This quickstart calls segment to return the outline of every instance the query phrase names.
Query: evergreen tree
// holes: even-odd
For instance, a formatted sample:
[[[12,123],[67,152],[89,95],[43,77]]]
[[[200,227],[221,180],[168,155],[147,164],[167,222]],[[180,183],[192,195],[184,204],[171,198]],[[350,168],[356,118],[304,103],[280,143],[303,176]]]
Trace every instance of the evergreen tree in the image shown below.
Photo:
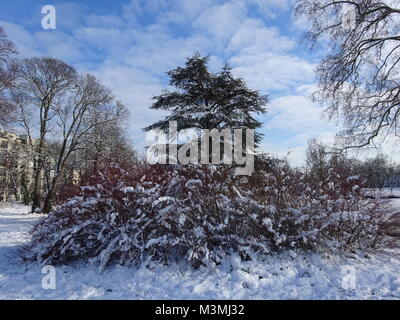
[[[161,129],[167,133],[169,121],[177,121],[177,130],[188,129],[215,129],[219,130],[226,129],[256,129],[261,127],[262,123],[255,119],[254,114],[262,114],[266,113],[267,96],[263,96],[257,91],[248,89],[244,80],[233,76],[229,65],[225,65],[220,72],[213,73],[208,70],[208,57],[202,57],[198,53],[187,59],[184,67],[179,67],[167,73],[170,78],[170,85],[176,87],[177,91],[163,90],[162,94],[153,98],[154,102],[150,109],[171,111],[164,119],[145,128],[144,130]],[[262,138],[261,133],[255,132],[255,141],[256,147]]]

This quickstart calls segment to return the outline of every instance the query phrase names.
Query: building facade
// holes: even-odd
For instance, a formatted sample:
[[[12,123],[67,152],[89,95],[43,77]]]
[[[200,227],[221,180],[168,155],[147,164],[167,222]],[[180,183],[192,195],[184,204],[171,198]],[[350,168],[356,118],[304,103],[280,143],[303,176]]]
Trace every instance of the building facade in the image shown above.
[[[19,201],[29,202],[29,195],[33,174],[33,160],[31,146],[26,135],[19,135],[0,130],[0,201],[20,200]]]
[[[20,135],[0,130],[0,202],[9,201],[21,201],[27,204],[31,203],[31,198],[34,179],[34,151],[37,144],[37,140],[30,141],[28,135]],[[50,182],[54,176],[54,172],[55,160],[48,154],[52,153],[45,146],[46,156],[46,160],[43,165],[40,176],[40,186],[42,195],[47,194]],[[79,185],[81,178],[79,171],[70,168],[66,173],[66,178],[70,184]]]

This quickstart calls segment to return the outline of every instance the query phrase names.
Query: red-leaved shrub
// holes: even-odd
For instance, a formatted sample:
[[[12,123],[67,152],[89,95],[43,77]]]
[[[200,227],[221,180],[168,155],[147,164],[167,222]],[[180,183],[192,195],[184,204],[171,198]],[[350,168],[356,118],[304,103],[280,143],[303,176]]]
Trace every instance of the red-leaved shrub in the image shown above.
[[[218,264],[230,253],[237,252],[245,259],[249,259],[254,252],[265,254],[285,249],[303,249],[328,252],[337,251],[372,250],[385,245],[388,240],[379,230],[385,206],[378,200],[366,199],[361,190],[361,183],[358,177],[345,178],[334,172],[330,173],[329,181],[318,190],[311,189],[304,174],[291,172],[278,165],[264,170],[259,170],[250,177],[235,177],[232,170],[219,166],[143,165],[134,173],[123,170],[116,164],[89,178],[81,188],[79,195],[71,198],[37,224],[32,232],[33,239],[28,251],[28,257],[44,263],[62,263],[81,258],[99,263],[101,268],[112,262],[124,264],[137,264],[148,258],[165,263],[184,259],[194,266]]]

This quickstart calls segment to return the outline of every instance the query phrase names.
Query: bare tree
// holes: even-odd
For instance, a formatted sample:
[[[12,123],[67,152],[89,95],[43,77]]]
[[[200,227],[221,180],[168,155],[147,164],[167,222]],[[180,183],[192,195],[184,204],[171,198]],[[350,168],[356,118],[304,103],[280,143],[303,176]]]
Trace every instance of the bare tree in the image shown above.
[[[389,179],[391,166],[386,155],[379,154],[373,158],[367,159],[361,163],[359,167],[359,171],[362,176],[366,178],[366,185],[371,188],[377,188],[381,189],[385,186],[385,182]]]
[[[313,96],[315,100],[327,106],[326,113],[330,118],[338,118],[342,120],[345,128],[341,135],[346,148],[361,147],[371,144],[376,137],[399,136],[400,121],[400,3],[396,0],[352,0],[348,1],[328,0],[297,0],[297,14],[305,16],[311,23],[311,30],[306,34],[306,38],[312,46],[320,43],[327,44],[330,53],[322,60],[316,71],[319,84],[319,88]]]
[[[315,189],[317,189],[323,184],[327,181],[329,173],[329,157],[327,147],[320,142],[315,138],[308,141],[308,146],[306,152],[306,165],[308,169],[310,178],[310,182],[314,185]]]
[[[46,145],[46,141],[50,131],[54,129],[52,125],[53,120],[56,115],[56,102],[62,99],[63,95],[73,88],[77,75],[76,71],[70,66],[60,60],[49,58],[32,58],[21,60],[19,64],[18,77],[16,82],[16,86],[18,110],[18,121],[26,131],[32,149],[33,159],[33,170],[32,211],[41,206],[42,196],[42,179],[43,171],[48,160],[48,154]],[[39,137],[34,142],[33,136]]]
[[[100,118],[104,119],[104,115],[99,114],[94,117],[97,125],[92,127],[82,138],[78,147],[71,155],[66,162],[65,167],[58,183],[56,196],[54,198],[54,202],[62,202],[74,195],[78,192],[80,183],[85,183],[89,177],[97,174],[98,170],[108,168],[113,164],[117,164],[127,170],[138,168],[140,161],[136,153],[133,148],[133,145],[126,136],[123,120],[127,118],[127,111],[122,108],[119,110],[121,116],[118,121],[107,121],[101,122]]]
[[[10,89],[12,88],[15,78],[16,65],[12,61],[13,55],[17,53],[15,46],[12,42],[8,40],[4,31],[0,26],[0,126],[6,127],[12,120],[13,118],[14,105],[11,103],[10,94]]]
[[[126,119],[128,114],[127,110],[119,103],[119,121],[108,121],[109,114],[101,111],[97,110],[91,114],[91,118],[88,120],[92,123],[98,123],[98,125],[91,127],[82,140],[81,146],[78,151],[76,159],[78,166],[84,174],[94,174],[101,164],[115,162],[123,162],[130,161],[136,157],[131,145],[125,134],[125,124],[124,119]]]
[[[116,102],[110,90],[106,88],[92,75],[80,75],[70,66],[60,60],[49,58],[22,59],[17,81],[19,122],[28,134],[34,157],[34,182],[32,194],[32,212],[43,204],[42,211],[47,212],[51,210],[53,200],[63,173],[74,153],[86,146],[82,143],[92,134],[95,127],[120,121],[125,115],[126,108],[120,103]],[[43,181],[46,182],[46,193],[43,198]]]
[[[126,114],[126,108],[119,102],[114,103],[114,98],[109,89],[105,88],[93,75],[81,75],[77,80],[74,88],[63,99],[59,99],[55,104],[55,115],[54,119],[55,125],[53,132],[55,138],[59,143],[55,158],[55,164],[52,171],[52,176],[48,192],[44,201],[43,212],[50,212],[58,182],[72,154],[81,148],[86,146],[82,143],[91,136],[96,127],[111,125],[120,121]]]

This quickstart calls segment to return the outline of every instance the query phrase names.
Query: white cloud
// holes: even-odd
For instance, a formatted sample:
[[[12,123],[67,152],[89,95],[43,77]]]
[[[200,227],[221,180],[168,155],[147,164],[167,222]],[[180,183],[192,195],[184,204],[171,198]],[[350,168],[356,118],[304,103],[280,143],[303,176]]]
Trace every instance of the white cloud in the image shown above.
[[[24,28],[18,25],[4,21],[0,21],[0,26],[2,26],[10,39],[15,42],[20,56],[24,57],[37,56],[42,54],[42,50],[31,33]]]
[[[289,11],[293,6],[296,0],[246,0],[251,4],[256,5],[262,13],[266,16],[271,18],[275,18],[280,13]]]
[[[322,125],[321,118],[321,108],[315,104],[312,103],[307,97],[299,95],[293,95],[291,96],[285,96],[272,100],[269,109],[270,116],[272,116],[272,120],[268,122],[268,127],[274,129],[278,129],[291,130],[295,132],[303,132],[315,129],[316,124]]]
[[[152,103],[151,97],[160,94],[163,87],[157,78],[153,78],[143,71],[127,67],[116,66],[108,65],[92,73],[100,78],[105,85],[113,89],[114,93],[123,104],[128,107],[130,114],[129,119],[127,119],[127,130],[134,143],[136,148],[144,148],[146,136],[142,129],[160,119],[164,114],[163,112],[155,111],[148,108]]]
[[[292,87],[297,85],[302,82],[305,83],[309,83],[313,80],[314,74],[312,64],[296,56],[283,53],[262,52],[260,53],[238,55],[231,58],[231,62],[234,67],[234,71],[237,75],[247,79],[251,86],[260,90],[268,92],[272,90],[281,91],[289,90]]]
[[[272,100],[269,106],[269,116],[263,127],[263,131],[265,134],[264,142],[261,147],[267,152],[281,156],[285,156],[288,151],[290,151],[288,158],[291,162],[297,165],[302,165],[304,160],[304,153],[306,149],[307,142],[312,138],[317,138],[324,143],[333,143],[338,128],[331,124],[326,122],[321,119],[321,109],[318,105],[314,104],[308,99],[307,95],[290,95],[280,97]]]
[[[73,37],[61,32],[55,31],[49,32],[41,31],[34,34],[35,41],[40,48],[44,49],[44,54],[51,56],[67,61],[76,60],[83,58],[83,51],[81,48],[81,44],[76,41]]]
[[[225,46],[226,43],[241,24],[246,16],[246,10],[243,4],[236,1],[234,2],[230,2],[220,5],[210,7],[203,11],[193,23],[193,27],[198,31],[203,32],[207,35],[215,39],[215,45],[220,46]]]
[[[280,52],[292,49],[295,45],[294,41],[280,35],[278,29],[271,27],[266,27],[264,23],[257,19],[246,19],[237,29],[230,40],[226,50],[229,52],[239,52],[243,54],[257,54],[265,52]]]

